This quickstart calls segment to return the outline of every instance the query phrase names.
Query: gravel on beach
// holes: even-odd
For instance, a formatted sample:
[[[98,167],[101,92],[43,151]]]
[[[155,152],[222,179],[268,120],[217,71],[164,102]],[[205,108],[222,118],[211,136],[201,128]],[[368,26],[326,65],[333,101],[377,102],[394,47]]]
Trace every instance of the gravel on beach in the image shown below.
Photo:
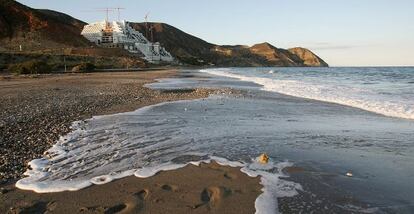
[[[207,97],[210,93],[217,93],[217,90],[201,89],[177,91],[158,91],[145,88],[144,84],[152,82],[156,79],[175,75],[177,71],[171,70],[139,72],[98,73],[84,74],[62,74],[31,77],[22,77],[0,78],[0,184],[8,183],[22,177],[27,168],[27,163],[31,160],[41,157],[44,152],[53,145],[60,136],[70,131],[70,126],[72,122],[89,118],[95,115],[109,114],[119,112],[132,111],[140,107],[167,101]]]

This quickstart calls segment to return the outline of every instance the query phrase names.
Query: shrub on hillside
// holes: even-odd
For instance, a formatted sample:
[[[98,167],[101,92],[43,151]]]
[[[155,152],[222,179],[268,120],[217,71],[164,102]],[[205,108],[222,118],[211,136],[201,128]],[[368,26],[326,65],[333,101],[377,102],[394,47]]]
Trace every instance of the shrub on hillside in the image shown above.
[[[12,73],[19,74],[39,74],[50,73],[51,71],[51,67],[46,63],[42,61],[32,60],[30,61],[25,61],[27,62],[13,64],[8,67],[8,71]]]
[[[72,72],[86,72],[95,70],[95,65],[91,63],[87,62],[85,62],[80,64],[76,66],[75,65],[72,69]]]

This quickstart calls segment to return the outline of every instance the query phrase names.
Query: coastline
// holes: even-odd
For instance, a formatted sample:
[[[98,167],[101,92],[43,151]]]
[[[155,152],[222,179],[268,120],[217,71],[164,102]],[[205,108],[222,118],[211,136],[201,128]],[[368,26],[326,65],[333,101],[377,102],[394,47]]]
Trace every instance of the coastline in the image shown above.
[[[126,72],[117,72],[47,75],[16,77],[0,80],[0,134],[1,138],[0,163],[0,184],[4,184],[19,178],[26,169],[28,161],[38,158],[57,141],[59,137],[69,132],[72,122],[87,119],[93,116],[118,113],[132,111],[142,107],[168,101],[187,99],[204,98],[215,90],[200,89],[179,91],[158,91],[149,89],[143,86],[160,78],[172,77],[177,74],[177,70],[160,70],[158,71]]]
[[[154,130],[156,134],[141,142],[158,143],[171,136],[170,147],[157,146],[155,151],[162,151],[152,156],[143,157],[148,163],[176,152],[179,157],[181,142],[192,142],[191,138],[195,137],[197,142],[203,142],[203,136],[197,131],[201,128],[209,134],[208,139],[216,139],[209,143],[208,153],[226,158],[229,150],[236,151],[244,148],[229,142],[227,136],[246,136],[241,130],[227,129],[228,125],[238,127],[247,124],[254,126],[261,116],[256,114],[256,108],[264,115],[272,115],[266,120],[259,119],[261,126],[270,128],[261,130],[261,135],[248,134],[250,145],[255,143],[259,147],[245,158],[257,157],[262,152],[266,152],[275,163],[281,163],[274,169],[280,170],[280,181],[284,187],[293,187],[298,191],[277,192],[273,198],[279,211],[283,213],[310,212],[351,212],[360,213],[380,211],[410,213],[411,203],[403,201],[399,203],[389,200],[402,194],[410,195],[409,175],[411,167],[406,155],[410,155],[410,146],[402,151],[400,147],[389,147],[388,137],[404,142],[411,137],[412,122],[387,117],[351,107],[294,97],[277,93],[260,90],[249,90],[257,85],[225,79],[205,77],[189,71],[163,71],[142,72],[129,74],[123,73],[47,75],[32,79],[27,77],[15,79],[0,86],[7,96],[14,95],[21,100],[25,97],[15,91],[25,84],[24,89],[36,95],[32,100],[37,104],[41,103],[39,94],[48,94],[55,89],[70,98],[74,94],[78,103],[78,99],[94,100],[106,104],[107,100],[101,100],[103,94],[75,93],[73,89],[92,91],[114,92],[112,96],[104,97],[118,104],[113,106],[101,105],[108,111],[99,115],[105,115],[91,120],[81,120],[80,130],[91,133],[92,138],[79,145],[80,151],[88,151],[88,142],[98,142],[101,137],[116,135],[115,140],[127,136],[130,140],[137,136],[145,136]],[[117,191],[123,189],[110,187],[112,183],[132,180],[139,187],[119,192],[125,200],[119,200],[118,195],[112,202],[77,207],[73,210],[84,213],[119,211],[123,212],[137,207],[144,212],[149,212],[151,208],[162,206],[167,209],[174,209],[179,205],[186,212],[202,213],[207,212],[228,212],[221,205],[227,206],[236,197],[244,198],[243,194],[254,196],[246,204],[232,209],[240,208],[248,213],[261,212],[263,196],[270,191],[269,187],[278,186],[269,181],[265,175],[259,179],[252,177],[242,169],[243,174],[231,180],[232,185],[241,185],[247,188],[253,188],[252,192],[246,190],[242,191],[223,184],[234,176],[229,176],[223,171],[234,169],[240,173],[240,168],[225,167],[212,179],[218,183],[209,186],[210,180],[203,177],[212,170],[216,170],[214,165],[203,164],[200,168],[190,164],[185,167],[168,171],[162,171],[149,178],[139,173],[134,176],[125,177],[108,183],[104,182],[79,190],[88,195],[89,188],[96,188],[100,191],[110,190]],[[66,203],[55,204],[56,194],[71,195],[76,193],[66,192],[39,194],[14,188],[14,183],[0,185],[0,210],[6,213],[13,213],[37,209],[41,211],[61,210]],[[151,193],[153,198],[161,198],[160,190],[171,193],[173,197],[167,200],[170,205],[141,200],[143,191]],[[158,84],[151,84],[139,91],[142,95],[137,101],[131,96],[124,96],[130,90],[134,91],[145,83],[153,82],[159,78],[173,78]],[[176,138],[175,125],[163,122],[177,119],[177,123],[193,124],[179,130],[185,132],[188,138]],[[54,77],[60,81],[67,83],[51,89],[43,84],[42,78]],[[91,154],[96,171],[100,172],[99,157],[112,151],[97,149],[97,153]],[[224,87],[240,89],[243,96],[230,96],[225,99],[220,99],[221,94],[232,93],[226,89],[216,90]],[[398,178],[404,180],[408,185],[394,192],[394,185],[386,180]],[[222,196],[221,202],[210,207],[213,192]],[[167,182],[161,182],[148,186],[144,185],[157,179],[169,173]],[[304,130],[303,127],[313,127],[305,135],[291,134],[297,129]],[[182,184],[192,186],[188,188],[173,183],[184,176],[191,176]],[[67,156],[77,159],[80,153],[70,147],[66,147],[72,154]],[[378,191],[388,192],[392,196],[387,198],[378,198]],[[107,129],[117,120],[123,121],[122,125]],[[264,134],[272,137],[265,142],[260,137]],[[139,155],[128,159],[133,163],[140,159]],[[204,186],[195,188],[193,182],[201,182]],[[146,125],[133,128],[136,121]],[[85,200],[85,196],[77,196],[75,201]],[[183,205],[181,198],[192,198]],[[146,106],[143,102],[149,103],[150,107],[140,108],[136,105]],[[131,102],[119,103],[118,96],[125,100]],[[384,163],[380,166],[370,165],[379,161]],[[197,152],[199,145],[189,145]],[[315,138],[313,133],[326,133]],[[66,169],[75,170],[80,166],[74,166]],[[133,154],[141,154],[138,147]],[[101,130],[108,130],[108,133],[99,134]],[[208,99],[202,98],[210,94],[214,95]],[[178,185],[181,193],[174,192]],[[125,142],[130,146],[134,146],[134,142]],[[264,192],[258,196],[260,186]],[[114,143],[109,140],[101,145]],[[304,137],[303,141],[297,141],[298,137]],[[3,103],[8,103],[7,99],[3,97]],[[367,134],[373,132],[377,132],[375,136]],[[49,84],[59,84],[49,80]],[[96,115],[92,114],[84,117],[88,118]],[[201,179],[196,179],[195,175],[200,175]],[[188,194],[194,190],[198,194]],[[162,91],[153,92],[150,88]],[[247,184],[256,179],[253,185]],[[96,75],[92,78],[82,76]],[[195,89],[204,87],[213,89]],[[121,148],[108,146],[103,148]],[[207,117],[199,117],[194,115],[203,115]],[[229,155],[228,160],[235,159]],[[188,168],[194,169],[190,174]],[[243,183],[244,178],[250,181]],[[362,166],[358,163],[368,163]],[[396,176],[387,172],[394,172]],[[13,108],[17,111],[21,108]]]
[[[192,165],[176,170],[159,173],[152,177],[144,179],[140,179],[133,176],[123,178],[105,185],[95,185],[79,191],[48,194],[41,194],[17,189],[14,184],[27,168],[27,162],[42,156],[43,152],[50,148],[60,136],[69,132],[72,122],[87,119],[93,116],[111,114],[132,111],[145,106],[171,101],[203,98],[215,93],[223,92],[223,90],[205,89],[160,91],[144,87],[145,84],[153,82],[157,79],[177,76],[177,70],[158,70],[160,71],[90,73],[84,74],[69,74],[47,75],[5,78],[0,81],[1,104],[0,127],[2,139],[0,186],[2,191],[0,195],[2,212],[31,211],[46,211],[50,209],[67,209],[74,211],[75,207],[65,207],[68,203],[60,201],[61,205],[57,206],[55,202],[73,195],[74,201],[99,202],[88,209],[77,206],[78,212],[114,211],[113,209],[123,209],[127,212],[142,210],[142,204],[125,202],[123,206],[120,201],[114,200],[99,204],[108,193],[118,194],[114,199],[133,197],[124,191],[136,191],[129,189],[114,188],[114,185],[130,185],[151,191],[153,199],[163,196],[161,192],[153,188],[163,181],[178,181],[174,185],[180,187],[179,191],[170,191],[176,187],[161,185],[161,190],[176,193],[180,195],[166,196],[169,203],[162,205],[159,200],[151,201],[146,201],[146,210],[162,208],[159,212],[174,209],[185,211],[192,210],[198,213],[223,210],[240,213],[241,209],[245,213],[254,213],[254,201],[261,192],[258,178],[252,178],[243,173],[237,168],[221,166],[215,163],[207,164],[202,164],[198,167]],[[83,193],[88,191],[105,193],[96,195],[94,199],[85,198]],[[239,201],[243,200],[245,205],[241,206],[237,203],[229,207],[227,201]],[[45,200],[50,201],[45,204]]]

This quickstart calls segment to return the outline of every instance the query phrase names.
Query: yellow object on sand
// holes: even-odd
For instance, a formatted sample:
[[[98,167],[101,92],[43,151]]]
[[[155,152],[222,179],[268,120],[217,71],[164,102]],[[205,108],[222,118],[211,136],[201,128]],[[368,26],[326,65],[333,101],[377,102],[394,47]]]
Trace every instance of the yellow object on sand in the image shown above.
[[[258,157],[258,162],[262,164],[267,164],[269,160],[269,158],[267,154],[264,153],[262,154]]]

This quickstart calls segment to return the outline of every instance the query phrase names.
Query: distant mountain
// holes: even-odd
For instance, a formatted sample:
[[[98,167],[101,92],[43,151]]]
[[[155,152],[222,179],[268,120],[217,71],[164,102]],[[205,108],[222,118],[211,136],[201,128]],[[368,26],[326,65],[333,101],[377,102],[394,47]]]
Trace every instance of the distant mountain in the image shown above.
[[[235,66],[328,66],[328,64],[309,50],[302,48],[293,48],[287,50],[275,47],[268,43],[257,44],[250,47],[241,45],[233,46],[222,46],[210,43],[182,31],[170,25],[162,23],[131,23],[132,27],[144,34],[150,40],[159,42],[175,57],[184,64],[199,65]],[[67,48],[71,48],[70,54],[86,53],[91,56],[96,56],[104,54],[106,56],[112,52],[114,56],[121,56],[128,55],[125,50],[114,51],[109,50],[99,50],[91,43],[80,34],[83,28],[86,23],[63,13],[50,10],[33,9],[17,2],[13,0],[0,0],[0,51],[9,50],[19,50],[19,46],[22,45],[23,51],[47,51],[52,52],[56,49]],[[148,27],[152,29],[152,33],[147,31]]]
[[[315,54],[309,50],[304,48],[294,48],[289,50],[277,48],[268,43],[257,44],[250,47],[241,45],[235,46],[221,46],[209,43],[203,40],[182,31],[170,25],[162,23],[132,23],[132,27],[144,34],[148,36],[150,40],[157,41],[175,56],[182,61],[192,64],[202,63],[210,63],[219,66],[286,66],[288,67],[311,66],[325,67],[329,65]],[[151,34],[147,29],[153,29]]]
[[[0,46],[7,49],[18,49],[21,44],[24,50],[31,50],[62,47],[81,47],[90,46],[89,41],[82,37],[80,33],[83,27],[86,23],[63,13],[49,10],[40,10],[31,8],[12,0],[0,0]]]
[[[323,60],[315,54],[309,50],[304,48],[297,47],[295,48],[288,49],[289,52],[297,56],[302,60],[304,65],[309,66],[328,67],[328,64]]]
[[[257,44],[249,48],[254,53],[258,55],[264,56],[270,62],[275,65],[280,65],[289,67],[292,66],[299,66],[320,67],[328,67],[328,64],[315,54],[309,50],[305,48],[298,47],[289,49],[288,50],[284,49],[277,48],[268,43],[260,43],[262,44]]]
[[[248,49],[253,53],[266,58],[271,65],[276,65],[288,67],[293,66],[303,66],[303,60],[300,59],[297,55],[293,54],[286,50],[277,48],[268,43],[262,43],[254,45]]]

